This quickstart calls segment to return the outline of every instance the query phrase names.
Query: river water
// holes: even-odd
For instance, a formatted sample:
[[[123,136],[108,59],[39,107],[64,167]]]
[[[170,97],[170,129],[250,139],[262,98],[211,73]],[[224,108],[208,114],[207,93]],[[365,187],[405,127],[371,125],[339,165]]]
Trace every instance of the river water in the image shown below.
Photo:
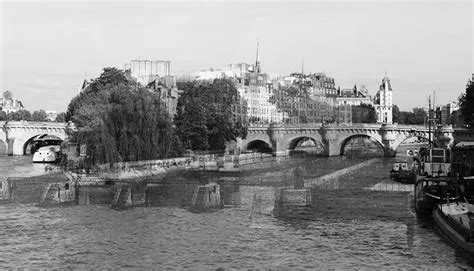
[[[313,193],[313,203],[310,208],[293,210],[285,213],[272,213],[271,202],[261,201],[256,209],[251,199],[257,192],[261,195],[271,194],[276,182],[285,185],[293,166],[281,166],[251,171],[239,176],[222,178],[226,204],[224,209],[205,213],[195,213],[172,202],[173,194],[169,195],[171,204],[149,207],[140,207],[118,211],[107,206],[93,205],[41,208],[34,205],[20,204],[0,204],[0,268],[141,268],[145,269],[168,268],[336,268],[377,268],[472,269],[474,262],[470,257],[450,244],[436,231],[431,220],[422,220],[414,216],[408,192],[395,192],[371,191],[366,189],[378,183],[389,183],[388,172],[394,159],[382,158],[369,167],[357,171],[339,180],[337,186],[316,189]],[[330,158],[301,158],[294,163],[303,167],[305,178],[312,178],[361,161],[342,157]],[[2,157],[0,161],[0,176],[24,174],[33,175],[44,172],[44,165],[33,165],[29,162],[32,157]],[[214,179],[220,176],[207,176]],[[185,181],[182,176],[178,181]]]

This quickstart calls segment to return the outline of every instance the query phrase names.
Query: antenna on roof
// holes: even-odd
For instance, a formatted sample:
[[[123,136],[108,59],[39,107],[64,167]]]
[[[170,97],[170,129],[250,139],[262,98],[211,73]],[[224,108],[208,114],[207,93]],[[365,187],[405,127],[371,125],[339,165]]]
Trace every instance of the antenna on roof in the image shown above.
[[[304,57],[302,57],[302,69],[301,73],[304,74]]]

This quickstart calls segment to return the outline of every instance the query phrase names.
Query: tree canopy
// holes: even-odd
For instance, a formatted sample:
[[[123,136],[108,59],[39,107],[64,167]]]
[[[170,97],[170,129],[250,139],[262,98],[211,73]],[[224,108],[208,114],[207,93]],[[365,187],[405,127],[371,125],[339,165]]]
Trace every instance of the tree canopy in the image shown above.
[[[372,105],[366,104],[362,104],[357,106],[352,106],[352,122],[355,123],[376,123],[377,121],[376,113],[375,109]]]
[[[46,111],[42,109],[38,110],[37,110],[32,113],[30,111],[23,109],[18,110],[13,112],[7,113],[1,110],[1,107],[0,109],[0,121],[25,121],[46,122],[51,121],[48,117]],[[64,122],[65,120],[65,113],[63,113],[65,112],[59,113],[54,121],[59,122]]]
[[[185,148],[199,151],[214,150],[223,150],[225,147],[225,143],[238,137],[245,138],[247,133],[247,123],[240,121],[233,121],[233,115],[232,108],[238,105],[238,92],[234,85],[230,80],[224,79],[217,79],[211,82],[199,82],[195,81],[183,83],[178,86],[183,91],[178,100],[177,109],[177,113],[174,119],[178,135]]]
[[[13,112],[9,112],[11,113],[7,114],[7,120],[16,121],[26,120],[27,121],[31,121],[31,114],[28,110],[20,109],[20,110]]]
[[[392,112],[392,119],[393,123],[401,123],[401,113],[398,106],[397,105],[393,105]]]
[[[32,115],[31,116],[31,121],[35,121],[40,122],[48,121],[47,115],[46,111],[41,109],[41,110],[34,111]]]
[[[58,122],[65,122],[65,120],[66,114],[64,112],[60,112],[62,113],[57,114],[55,121]]]
[[[459,98],[460,114],[464,122],[464,124],[471,128],[474,127],[474,82],[471,80],[469,80],[466,86],[466,92],[462,94]]]
[[[427,115],[426,111],[422,108],[414,108],[412,112],[404,111],[400,111],[397,105],[394,105],[393,108],[392,112],[393,116],[393,122],[399,123],[400,124],[421,125],[426,123],[427,119]]]
[[[127,161],[157,159],[171,157],[178,155],[180,151],[176,147],[180,144],[173,144],[175,138],[171,118],[166,111],[158,94],[141,86],[123,71],[115,68],[104,68],[102,74],[97,78],[83,91],[71,100],[65,117],[65,121],[73,121],[78,130],[70,135],[79,145],[86,144],[86,165],[94,165],[100,163],[112,163],[122,161]]]

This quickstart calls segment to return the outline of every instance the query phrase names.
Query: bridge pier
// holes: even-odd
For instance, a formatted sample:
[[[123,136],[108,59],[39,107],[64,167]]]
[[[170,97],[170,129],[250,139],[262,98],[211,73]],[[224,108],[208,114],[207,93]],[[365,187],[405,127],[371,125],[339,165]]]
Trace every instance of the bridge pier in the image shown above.
[[[324,129],[323,127],[323,138],[322,136],[324,146],[325,148],[325,155],[329,157],[342,155],[341,154],[341,147],[339,143],[340,140],[338,140],[339,138],[335,132],[331,129]]]
[[[396,130],[397,126],[396,124],[383,124],[381,128],[382,137],[382,141],[384,149],[384,156],[387,157],[396,157],[397,147],[395,143],[395,142],[397,138],[397,134]]]
[[[278,156],[286,156],[288,151],[288,147],[285,143],[284,145],[284,139],[282,138],[278,138],[275,140],[274,138],[273,143],[274,143],[272,147],[273,147],[275,155]]]
[[[24,155],[24,151],[23,149],[24,145],[28,139],[18,138],[13,138],[11,139],[12,143],[12,151],[11,149],[12,155]]]
[[[14,155],[14,148],[15,138],[7,138],[7,155],[11,156]]]

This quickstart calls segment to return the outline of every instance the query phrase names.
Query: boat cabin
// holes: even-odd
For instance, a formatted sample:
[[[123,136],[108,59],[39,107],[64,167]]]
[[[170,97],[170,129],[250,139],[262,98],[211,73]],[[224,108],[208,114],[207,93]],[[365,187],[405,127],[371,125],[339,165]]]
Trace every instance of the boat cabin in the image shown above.
[[[419,156],[418,161],[420,165],[419,168],[419,174],[427,176],[447,176],[451,175],[451,166],[449,156],[451,155],[447,149],[439,148],[421,148],[419,152]]]

